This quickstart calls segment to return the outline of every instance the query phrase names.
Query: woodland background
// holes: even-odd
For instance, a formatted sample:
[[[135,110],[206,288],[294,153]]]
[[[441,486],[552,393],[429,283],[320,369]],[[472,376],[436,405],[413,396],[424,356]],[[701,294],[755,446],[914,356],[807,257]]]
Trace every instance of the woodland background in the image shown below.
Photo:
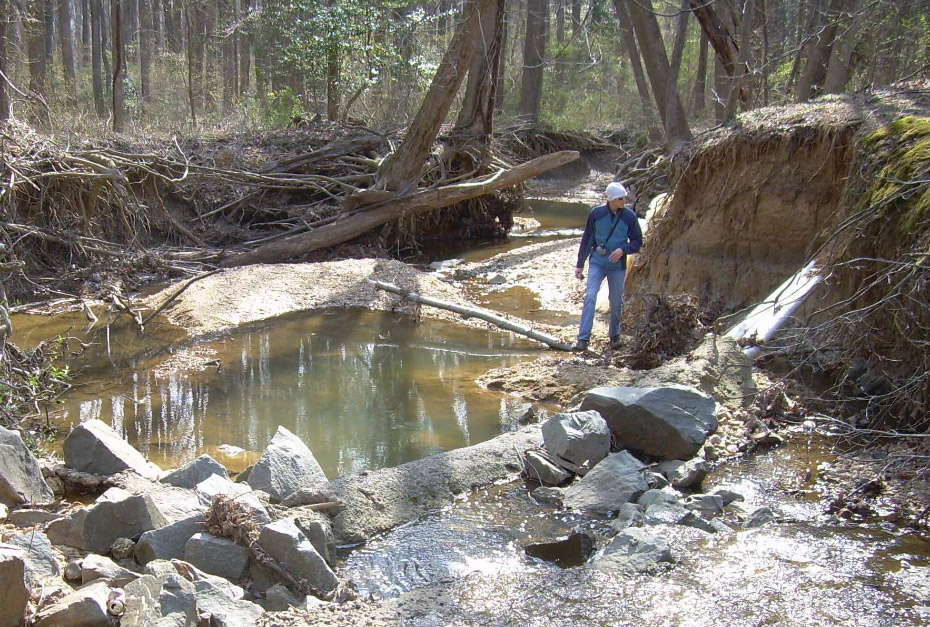
[[[469,0],[408,1],[307,0],[0,0],[0,119],[14,117],[42,130],[87,133],[108,129],[132,133],[242,130],[284,126],[307,120],[353,121],[380,128],[406,128],[417,110]],[[804,100],[818,95],[877,88],[927,75],[930,64],[930,3],[926,0],[681,0],[493,0],[503,11],[502,28],[492,34],[500,53],[495,79],[497,124],[539,123],[566,131],[621,126],[671,144],[745,109]]]

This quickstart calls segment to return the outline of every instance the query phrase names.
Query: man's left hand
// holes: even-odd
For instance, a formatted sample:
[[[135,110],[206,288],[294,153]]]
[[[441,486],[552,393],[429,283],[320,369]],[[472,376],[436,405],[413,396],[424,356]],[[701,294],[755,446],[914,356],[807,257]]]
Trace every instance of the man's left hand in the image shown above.
[[[624,253],[623,249],[618,248],[611,253],[608,260],[612,263],[616,263],[623,257],[625,253]]]

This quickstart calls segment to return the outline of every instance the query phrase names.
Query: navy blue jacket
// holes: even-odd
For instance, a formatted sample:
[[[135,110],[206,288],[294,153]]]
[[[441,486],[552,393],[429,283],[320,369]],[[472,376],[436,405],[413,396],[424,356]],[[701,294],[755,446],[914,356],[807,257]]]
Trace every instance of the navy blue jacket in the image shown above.
[[[611,213],[606,204],[593,208],[589,214],[579,249],[577,267],[583,268],[586,259],[590,256],[591,262],[607,270],[625,270],[627,256],[640,250],[643,238],[637,215],[630,209],[623,206],[616,216]],[[618,262],[612,263],[608,261],[609,254],[619,248],[623,249],[625,254]],[[604,255],[593,253],[597,245],[604,245],[607,251]]]

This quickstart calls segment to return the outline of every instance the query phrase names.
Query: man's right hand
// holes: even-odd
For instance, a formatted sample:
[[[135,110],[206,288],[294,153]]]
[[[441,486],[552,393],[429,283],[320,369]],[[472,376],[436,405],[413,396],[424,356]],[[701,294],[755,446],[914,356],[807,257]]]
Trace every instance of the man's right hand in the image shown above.
[[[580,280],[583,279],[583,268],[577,268],[576,266],[575,273],[575,277]]]

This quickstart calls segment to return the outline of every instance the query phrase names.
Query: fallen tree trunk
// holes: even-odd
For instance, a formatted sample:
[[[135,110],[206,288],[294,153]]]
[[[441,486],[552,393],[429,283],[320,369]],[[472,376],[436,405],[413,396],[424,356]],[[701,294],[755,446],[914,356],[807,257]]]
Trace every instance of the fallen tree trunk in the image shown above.
[[[580,154],[576,151],[563,151],[542,156],[507,170],[502,170],[491,176],[466,183],[441,187],[385,200],[365,206],[355,212],[343,216],[335,222],[307,232],[294,235],[259,247],[251,251],[232,256],[219,264],[223,267],[234,267],[259,263],[282,262],[321,249],[349,241],[391,221],[445,207],[501,189],[512,187],[528,179],[577,159]]]
[[[397,294],[408,300],[457,313],[467,317],[474,317],[493,324],[505,330],[514,332],[543,343],[557,350],[570,351],[571,346],[562,342],[557,338],[534,330],[524,325],[515,323],[495,314],[488,312],[443,301],[420,295],[414,292],[408,292],[401,288],[392,284],[371,279],[366,279],[377,288]]]

